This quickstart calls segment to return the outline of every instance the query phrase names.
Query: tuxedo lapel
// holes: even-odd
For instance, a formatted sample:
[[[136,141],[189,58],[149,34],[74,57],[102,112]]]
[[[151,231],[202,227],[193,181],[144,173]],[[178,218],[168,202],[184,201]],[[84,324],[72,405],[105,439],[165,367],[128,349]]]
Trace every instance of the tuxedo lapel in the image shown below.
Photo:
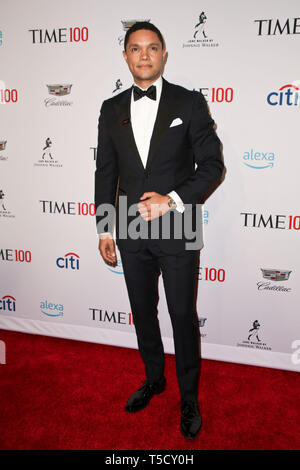
[[[164,133],[169,127],[174,117],[176,109],[176,99],[173,95],[171,85],[163,77],[163,82],[161,95],[156,118],[150,143],[146,167],[146,170],[148,170],[157,154],[157,150],[161,139]],[[120,97],[120,101],[115,104],[118,117],[120,124],[121,133],[125,141],[125,145],[128,147],[141,170],[145,171],[134,137],[131,121],[130,105],[131,101],[131,94],[132,88],[128,88]]]
[[[125,141],[125,148],[128,147],[131,152],[141,170],[145,172],[144,166],[139,153],[134,137],[131,121],[131,117],[130,108],[132,87],[125,91],[121,98],[120,102],[116,104],[116,107],[118,118],[120,121],[119,126],[120,124],[121,133]]]
[[[169,127],[173,119],[176,108],[176,100],[172,92],[172,88],[170,84],[163,77],[162,91],[156,119],[154,126],[150,144],[146,167],[148,170],[157,154],[157,150],[161,139],[164,133]]]

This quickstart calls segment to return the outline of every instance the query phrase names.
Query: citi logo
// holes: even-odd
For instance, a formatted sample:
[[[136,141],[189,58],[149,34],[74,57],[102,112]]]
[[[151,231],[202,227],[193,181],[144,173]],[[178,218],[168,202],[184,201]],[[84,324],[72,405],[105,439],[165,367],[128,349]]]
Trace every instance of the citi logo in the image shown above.
[[[49,303],[46,299],[45,301],[41,301],[40,304],[41,313],[42,313],[47,316],[56,317],[63,316],[64,312],[64,308],[62,304],[58,304],[50,302]]]
[[[79,261],[80,257],[75,253],[70,252],[66,254],[62,257],[57,258],[56,263],[57,267],[61,269],[79,270]]]
[[[16,300],[13,296],[9,295],[4,295],[0,301],[0,311],[16,312]]]
[[[250,168],[255,169],[262,169],[273,168],[275,159],[275,154],[272,152],[255,152],[252,148],[250,151],[244,152],[242,159],[243,160],[243,164]]]
[[[299,98],[299,87],[292,84],[288,84],[281,87],[278,92],[276,91],[272,92],[267,95],[267,101],[269,105],[274,106],[298,106],[300,101]]]
[[[66,27],[62,28],[56,28],[51,30],[45,29],[32,29],[28,30],[32,37],[32,44],[56,43],[79,42],[84,42],[88,41],[89,36],[89,32],[87,27]]]

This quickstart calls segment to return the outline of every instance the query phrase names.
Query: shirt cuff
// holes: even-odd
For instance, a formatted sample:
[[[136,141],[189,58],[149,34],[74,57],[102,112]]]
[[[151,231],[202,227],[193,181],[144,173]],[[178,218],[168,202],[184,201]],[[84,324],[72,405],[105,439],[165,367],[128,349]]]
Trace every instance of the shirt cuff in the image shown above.
[[[99,236],[100,239],[110,238],[112,239],[113,237],[111,233],[109,232],[103,232],[105,233],[100,233]]]
[[[175,191],[171,191],[171,192],[167,194],[174,200],[177,206],[176,205],[176,210],[181,213],[183,213],[185,209],[184,204],[183,202],[179,196]]]

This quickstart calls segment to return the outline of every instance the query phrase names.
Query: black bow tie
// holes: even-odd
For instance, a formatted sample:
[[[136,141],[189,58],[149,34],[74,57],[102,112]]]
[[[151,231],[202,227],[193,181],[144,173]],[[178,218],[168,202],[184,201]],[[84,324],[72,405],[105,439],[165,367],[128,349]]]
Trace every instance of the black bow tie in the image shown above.
[[[134,101],[136,101],[140,99],[145,96],[153,100],[156,100],[156,86],[152,85],[146,90],[143,90],[136,86],[134,86],[133,91]]]

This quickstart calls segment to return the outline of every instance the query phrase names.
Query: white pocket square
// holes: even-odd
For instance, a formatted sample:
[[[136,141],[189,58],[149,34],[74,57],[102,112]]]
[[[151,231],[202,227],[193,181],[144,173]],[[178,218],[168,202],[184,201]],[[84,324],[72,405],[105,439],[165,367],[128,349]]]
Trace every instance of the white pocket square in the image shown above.
[[[175,118],[172,122],[170,126],[171,127],[177,126],[183,123],[183,121],[179,118]]]

